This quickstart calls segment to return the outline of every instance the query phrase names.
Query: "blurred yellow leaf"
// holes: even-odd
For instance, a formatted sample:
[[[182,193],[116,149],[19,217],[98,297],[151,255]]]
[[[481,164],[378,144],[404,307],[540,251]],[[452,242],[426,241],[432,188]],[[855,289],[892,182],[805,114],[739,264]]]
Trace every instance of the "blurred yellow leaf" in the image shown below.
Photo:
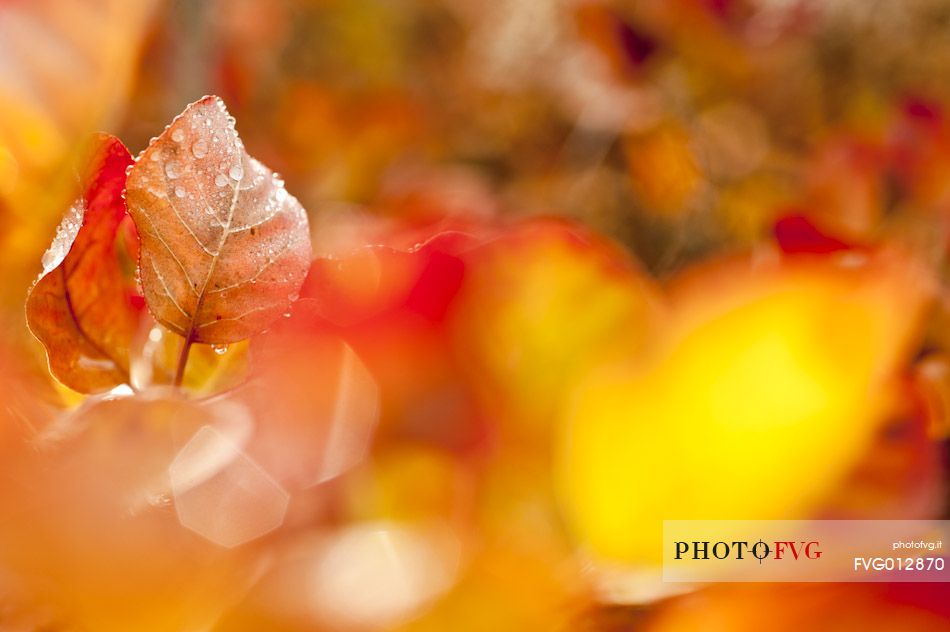
[[[736,263],[698,272],[674,293],[671,319],[659,336],[657,353],[649,359],[605,366],[591,374],[575,391],[573,405],[566,412],[558,448],[558,485],[566,515],[574,531],[599,557],[628,562],[659,562],[662,519],[787,519],[803,516],[830,493],[868,447],[889,403],[891,380],[920,329],[929,286],[918,270],[894,258],[882,257],[855,267],[808,260],[756,267]]]

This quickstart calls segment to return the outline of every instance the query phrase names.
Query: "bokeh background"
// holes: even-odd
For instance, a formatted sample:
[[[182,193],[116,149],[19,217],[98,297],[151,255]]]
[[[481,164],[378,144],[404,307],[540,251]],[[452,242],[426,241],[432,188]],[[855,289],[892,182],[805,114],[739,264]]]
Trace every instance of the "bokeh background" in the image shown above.
[[[0,630],[394,630],[405,631],[950,630],[950,592],[942,584],[673,587],[659,581],[659,523],[671,518],[947,518],[950,309],[945,281],[950,222],[950,3],[940,0],[206,0],[0,0],[0,321],[4,331],[6,496],[0,519]],[[44,352],[25,327],[22,302],[64,211],[76,193],[76,160],[90,132],[113,132],[137,155],[184,107],[207,93],[222,96],[250,153],[279,173],[309,213],[315,260],[289,330],[271,332],[271,389],[247,405],[261,431],[248,452],[292,497],[282,526],[245,546],[227,548],[180,529],[169,500],[111,513],[139,479],[129,475],[163,437],[167,403],[92,405],[48,376]],[[196,354],[189,384],[200,395],[223,397],[245,378],[249,344]],[[327,458],[335,417],[337,409],[354,435]],[[44,438],[79,417],[84,431],[50,448]],[[320,461],[319,485],[301,485],[301,467]],[[38,471],[20,463],[24,445],[45,459]],[[161,366],[144,377],[161,384]],[[147,364],[162,354],[146,345]]]

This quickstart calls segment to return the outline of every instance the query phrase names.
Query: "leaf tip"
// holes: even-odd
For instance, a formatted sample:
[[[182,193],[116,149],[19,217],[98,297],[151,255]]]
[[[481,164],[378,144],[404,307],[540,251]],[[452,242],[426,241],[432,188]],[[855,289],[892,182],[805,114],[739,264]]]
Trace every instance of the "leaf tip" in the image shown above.
[[[218,110],[222,114],[229,118],[230,115],[223,99],[216,95],[205,95],[200,99],[191,104],[185,109],[185,113],[191,110],[210,107]]]

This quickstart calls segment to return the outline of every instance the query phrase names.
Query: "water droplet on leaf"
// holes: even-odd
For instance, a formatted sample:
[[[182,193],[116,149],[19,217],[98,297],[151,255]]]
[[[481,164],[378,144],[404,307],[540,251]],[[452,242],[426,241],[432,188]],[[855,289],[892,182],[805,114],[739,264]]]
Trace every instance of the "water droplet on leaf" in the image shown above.
[[[193,155],[197,158],[202,158],[207,155],[208,151],[208,145],[206,141],[202,140],[199,140],[194,143],[192,147],[192,151]]]

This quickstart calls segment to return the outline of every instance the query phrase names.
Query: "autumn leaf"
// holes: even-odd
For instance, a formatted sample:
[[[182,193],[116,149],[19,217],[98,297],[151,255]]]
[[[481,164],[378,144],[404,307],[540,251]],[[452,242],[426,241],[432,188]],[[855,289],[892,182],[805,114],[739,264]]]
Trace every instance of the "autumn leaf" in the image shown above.
[[[306,213],[297,200],[286,192],[281,178],[246,153],[233,122],[220,98],[208,96],[190,105],[138,158],[128,177],[127,205],[141,237],[139,270],[146,303],[158,322],[191,342],[225,344],[241,340],[264,329],[274,318],[286,311],[298,292],[308,268],[311,251]]]
[[[133,303],[133,287],[122,271],[116,248],[126,214],[121,194],[125,181],[125,172],[132,159],[127,149],[117,138],[103,134],[97,136],[83,185],[84,193],[71,207],[60,225],[53,243],[43,258],[44,271],[30,291],[26,304],[27,321],[31,330],[46,348],[51,372],[64,384],[75,390],[87,393],[105,390],[128,381],[129,347],[139,319],[139,311]]]

